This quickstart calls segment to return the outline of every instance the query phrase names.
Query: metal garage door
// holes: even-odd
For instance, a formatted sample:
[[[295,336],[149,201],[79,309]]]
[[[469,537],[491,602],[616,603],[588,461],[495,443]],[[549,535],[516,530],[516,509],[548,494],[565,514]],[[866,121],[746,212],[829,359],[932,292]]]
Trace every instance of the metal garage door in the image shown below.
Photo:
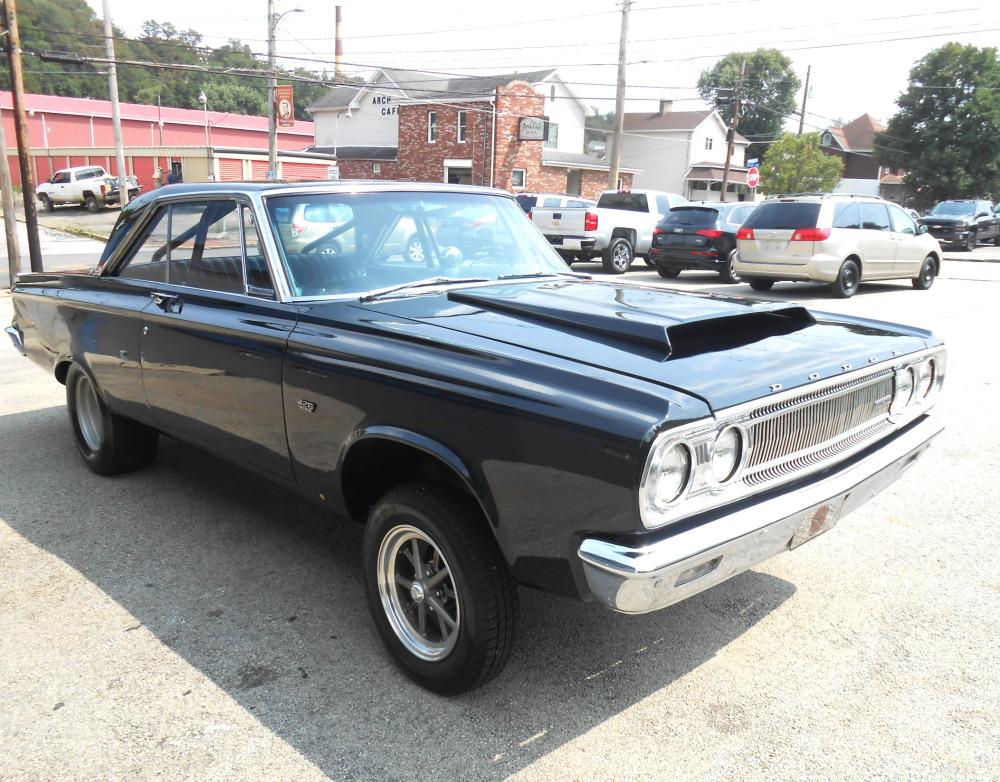
[[[324,180],[328,178],[328,172],[329,164],[323,163],[282,162],[282,178],[290,181],[301,180]]]
[[[218,158],[219,166],[220,181],[239,181],[243,179],[243,160],[240,158],[222,158]]]
[[[252,179],[257,180],[267,180],[268,170],[268,161],[264,160],[252,160]]]
[[[150,156],[132,156],[132,172],[136,176],[143,191],[147,192],[155,188],[154,176],[156,163],[154,157]]]

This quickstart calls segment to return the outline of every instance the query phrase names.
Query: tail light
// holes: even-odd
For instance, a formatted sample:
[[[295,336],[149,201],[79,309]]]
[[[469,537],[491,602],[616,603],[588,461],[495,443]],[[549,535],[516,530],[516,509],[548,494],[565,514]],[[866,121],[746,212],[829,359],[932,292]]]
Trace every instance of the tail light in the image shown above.
[[[829,238],[832,229],[826,228],[802,228],[796,230],[791,237],[791,241],[823,241]]]
[[[532,220],[533,222],[533,211],[531,210],[529,210],[527,214],[529,218],[529,220]]]
[[[711,238],[718,238],[723,235],[723,231],[715,229],[700,229],[696,231],[697,235],[703,236]]]
[[[293,223],[291,226],[291,233],[294,239],[306,232],[306,225],[299,223]]]
[[[584,229],[586,231],[595,231],[598,227],[598,215],[595,213],[587,212],[585,216]]]
[[[653,232],[653,236],[661,235],[666,233],[666,230],[658,226],[654,228]]]
[[[753,228],[747,227],[741,227],[737,233],[737,240],[754,240],[755,236]]]

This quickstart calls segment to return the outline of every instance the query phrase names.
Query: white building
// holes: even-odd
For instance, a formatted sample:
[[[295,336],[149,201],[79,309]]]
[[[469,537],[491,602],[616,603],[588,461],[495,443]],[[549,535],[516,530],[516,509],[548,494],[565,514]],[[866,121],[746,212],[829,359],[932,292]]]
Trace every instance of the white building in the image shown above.
[[[681,194],[690,200],[719,200],[727,147],[727,127],[717,111],[708,109],[697,111],[672,111],[672,101],[660,101],[660,111],[651,113],[625,113],[621,165],[639,170],[634,179],[634,187],[659,190]],[[736,133],[730,170],[727,200],[750,200],[752,195],[746,184],[746,150],[750,141]]]

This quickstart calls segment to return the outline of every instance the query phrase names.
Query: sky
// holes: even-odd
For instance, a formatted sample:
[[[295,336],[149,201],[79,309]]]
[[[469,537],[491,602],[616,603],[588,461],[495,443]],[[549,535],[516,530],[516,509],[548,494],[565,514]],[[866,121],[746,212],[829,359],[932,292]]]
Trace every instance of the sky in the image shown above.
[[[769,46],[786,52],[801,80],[812,66],[805,130],[816,130],[867,112],[884,122],[895,110],[895,99],[905,87],[909,68],[923,55],[950,40],[982,46],[1000,46],[1000,2],[975,0],[836,0],[634,0],[629,24],[627,111],[655,110],[659,99],[672,99],[676,110],[701,108],[695,87],[700,72],[728,53]],[[506,0],[502,3],[342,0],[345,71],[362,75],[381,65],[453,73],[502,73],[556,67],[582,100],[604,112],[614,107],[621,0]],[[236,36],[257,51],[266,52],[267,0],[173,0],[165,5],[142,0],[110,0],[114,23],[131,35],[138,34],[144,20],[151,19],[200,32],[207,44],[219,45]],[[290,11],[280,22],[277,40],[278,56],[304,58],[283,63],[319,69],[334,58],[334,3],[329,0],[275,0],[278,12]],[[100,16],[102,0],[88,0]]]

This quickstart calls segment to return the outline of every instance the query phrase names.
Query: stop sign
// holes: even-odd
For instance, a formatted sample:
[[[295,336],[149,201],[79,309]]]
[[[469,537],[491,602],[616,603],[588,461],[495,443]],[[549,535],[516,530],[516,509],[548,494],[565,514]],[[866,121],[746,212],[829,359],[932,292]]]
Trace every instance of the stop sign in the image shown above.
[[[747,172],[746,178],[747,186],[752,189],[754,189],[758,186],[760,179],[760,173],[758,167],[751,167]]]

